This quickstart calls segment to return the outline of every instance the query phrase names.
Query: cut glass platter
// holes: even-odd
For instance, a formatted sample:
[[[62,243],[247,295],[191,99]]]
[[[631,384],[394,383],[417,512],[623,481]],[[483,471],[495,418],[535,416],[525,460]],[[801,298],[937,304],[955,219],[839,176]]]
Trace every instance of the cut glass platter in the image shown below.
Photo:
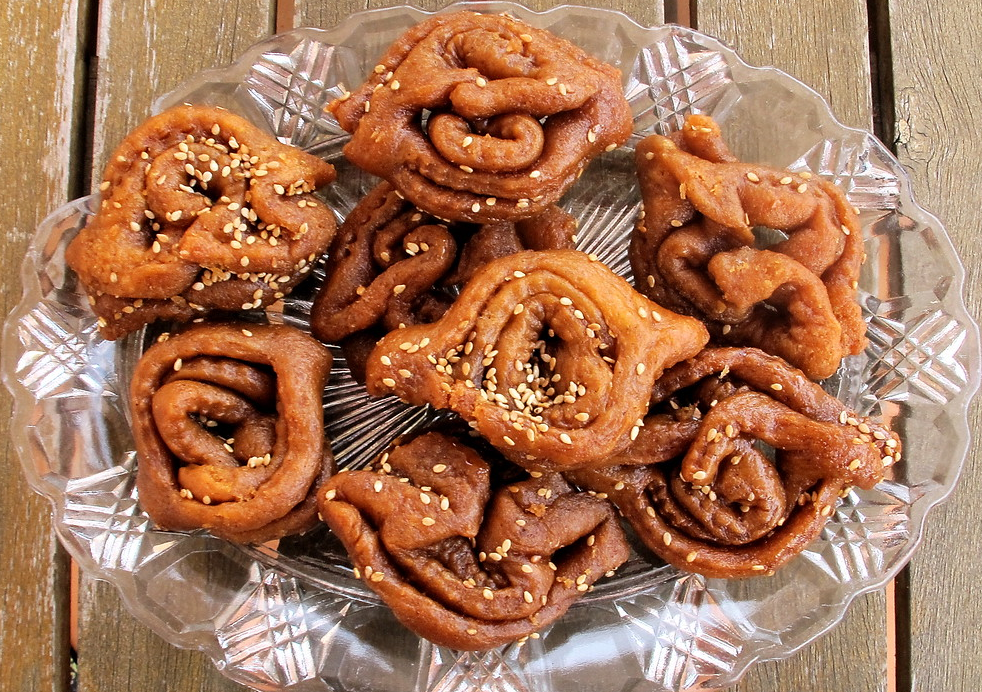
[[[913,202],[908,177],[896,159],[871,134],[841,126],[818,94],[777,69],[750,67],[716,39],[677,26],[643,27],[617,11],[565,6],[538,14],[513,3],[462,3],[446,8],[508,13],[566,38],[621,70],[634,115],[634,135],[627,145],[596,160],[561,203],[580,220],[579,249],[597,253],[612,269],[630,278],[626,244],[641,200],[633,172],[633,146],[643,135],[677,130],[689,112],[712,114],[741,159],[811,172],[840,184],[859,211],[868,255],[858,290],[870,338],[865,354],[848,359],[825,387],[860,413],[885,417],[903,438],[905,456],[875,489],[845,496],[818,540],[774,577],[740,581],[713,580],[677,571],[638,549],[629,562],[535,639],[486,652],[458,652],[433,645],[402,628],[376,597],[353,577],[343,550],[325,527],[270,545],[240,548],[201,532],[188,534],[158,531],[141,509],[135,486],[135,457],[124,396],[133,364],[155,334],[152,328],[116,343],[102,340],[75,275],[65,267],[64,249],[99,203],[96,196],[74,200],[41,223],[23,264],[24,297],[4,324],[2,374],[14,397],[13,439],[31,486],[52,502],[58,536],[86,572],[115,584],[131,612],[174,645],[202,650],[232,679],[261,690],[462,692],[466,690],[551,691],[716,689],[736,682],[753,662],[786,657],[836,624],[856,596],[883,586],[908,561],[921,535],[926,513],[953,490],[968,447],[967,409],[980,380],[979,334],[962,301],[963,269],[939,221]],[[338,181],[322,193],[341,220],[375,181],[346,164],[340,150],[349,137],[323,109],[330,100],[362,81],[390,42],[429,14],[406,6],[355,14],[331,30],[297,29],[255,45],[230,67],[203,72],[156,102],[155,111],[186,101],[224,106],[339,167]],[[341,467],[362,467],[397,435],[429,424],[438,414],[389,399],[372,399],[353,382],[339,356],[325,395],[326,428]],[[306,326],[312,296],[324,275],[319,271],[292,295],[249,318]]]

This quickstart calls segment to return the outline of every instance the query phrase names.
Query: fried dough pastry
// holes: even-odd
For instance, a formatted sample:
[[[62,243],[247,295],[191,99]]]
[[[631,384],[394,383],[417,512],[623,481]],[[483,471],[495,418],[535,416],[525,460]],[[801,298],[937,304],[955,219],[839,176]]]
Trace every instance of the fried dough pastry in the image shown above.
[[[310,193],[335,179],[334,166],[293,147],[285,145],[242,118],[217,107],[182,105],[152,117],[129,134],[112,155],[103,175],[101,207],[67,248],[66,262],[80,277],[104,338],[116,339],[156,319],[185,320],[212,309],[249,310],[284,296],[310,271],[312,262],[326,250],[337,228],[332,212]]]
[[[376,327],[379,335],[401,327],[434,322],[444,314],[454,298],[451,288],[467,282],[478,269],[492,260],[527,249],[555,249],[572,248],[576,225],[570,215],[553,205],[536,217],[516,222],[499,221],[479,226],[457,222],[449,227],[404,199],[389,183],[383,182],[371,191],[348,215],[332,245],[327,266],[327,278],[316,298],[310,315],[313,334],[325,342],[340,342],[353,334]]]
[[[715,338],[726,343],[755,346],[785,358],[815,380],[833,375],[844,355],[859,354],[865,346],[865,325],[855,296],[863,255],[861,228],[841,189],[811,175],[738,162],[728,149],[715,122],[707,116],[690,115],[681,131],[670,137],[651,135],[638,145],[636,158],[644,205],[630,247],[630,259],[642,293],[676,311],[707,320]],[[763,251],[755,250],[754,226],[763,226],[783,232],[787,237]]]
[[[594,495],[574,491],[559,474],[547,473],[491,491],[489,466],[476,451],[440,433],[428,433],[383,455],[376,469],[340,473],[329,480],[318,495],[320,515],[347,548],[358,576],[386,602],[402,624],[436,644],[462,650],[484,650],[525,638],[560,617],[597,579],[609,574],[628,558],[629,549],[612,506]]]
[[[206,529],[225,539],[242,543],[259,543],[306,530],[316,523],[316,489],[330,474],[334,463],[324,434],[321,394],[332,364],[329,350],[297,329],[281,325],[225,324],[200,324],[152,345],[139,360],[131,383],[130,404],[138,461],[137,480],[141,505],[160,527],[170,530]]]
[[[517,219],[535,215],[560,198],[594,156],[622,144],[630,134],[633,123],[617,69],[590,56],[566,40],[507,16],[459,12],[434,16],[411,28],[387,50],[364,85],[332,102],[328,108],[343,128],[354,135],[343,151],[352,163],[385,179],[420,208],[442,219],[480,222]]]
[[[366,363],[366,383],[370,395],[394,394],[414,405],[427,404],[456,411],[509,459],[532,470],[564,469],[601,462],[629,444],[647,410],[651,385],[667,367],[700,351],[709,336],[699,321],[674,314],[647,300],[601,263],[578,251],[521,252],[492,262],[476,274],[444,317],[433,325],[419,325],[389,333],[378,344]]]
[[[883,478],[884,469],[900,458],[899,437],[884,426],[855,414],[799,371],[757,349],[707,349],[694,358],[670,369],[654,386],[654,402],[670,401],[679,408],[671,414],[659,414],[666,429],[674,426],[676,442],[653,445],[640,440],[605,468],[579,470],[566,475],[576,484],[608,495],[652,552],[676,567],[713,577],[730,578],[771,574],[817,538],[839,499],[852,485],[870,489]],[[774,449],[773,460],[766,455],[760,443]]]

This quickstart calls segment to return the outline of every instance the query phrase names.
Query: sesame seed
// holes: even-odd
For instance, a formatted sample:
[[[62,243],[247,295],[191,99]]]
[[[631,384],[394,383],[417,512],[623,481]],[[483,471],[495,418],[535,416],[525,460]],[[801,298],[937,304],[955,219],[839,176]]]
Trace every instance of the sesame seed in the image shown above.
[[[695,551],[691,551],[693,552],[688,553],[686,557],[686,562],[690,563],[695,561],[697,554]]]
[[[514,440],[508,436],[503,436],[503,440],[510,446],[514,446],[515,444]]]
[[[493,592],[488,588],[484,588],[482,592],[483,597],[488,600],[493,600],[494,596]]]
[[[483,87],[487,86],[488,81],[484,78],[479,76],[475,81],[475,84],[479,87]]]
[[[645,371],[645,364],[643,363],[638,363],[636,367],[636,370],[637,374],[642,375]]]
[[[708,474],[704,471],[700,471],[693,472],[692,476],[694,480],[702,480],[706,478]]]
[[[183,361],[180,357],[174,362],[173,367],[174,371],[180,371],[183,365]]]
[[[783,185],[787,185],[791,183],[794,179],[790,176],[786,176],[782,178],[781,178],[779,182]]]
[[[402,293],[406,288],[406,284],[401,284],[394,286],[392,290],[393,294],[398,295]]]
[[[383,378],[382,381],[383,384],[388,387],[391,388],[395,387],[396,383],[395,379],[389,378]]]
[[[535,179],[535,178],[539,178],[541,175],[541,171],[537,170],[534,170],[529,173],[529,177]]]
[[[612,151],[617,148],[617,144],[616,143],[612,143],[605,147],[605,151],[608,152]]]
[[[572,440],[570,436],[566,433],[561,433],[560,435],[560,439],[563,443],[568,444],[572,444]]]
[[[783,390],[783,386],[779,383],[774,383],[770,385],[771,390],[779,391]]]
[[[747,179],[755,183],[760,181],[760,180],[759,176],[755,173],[751,171],[746,174]]]
[[[803,183],[797,187],[797,192],[802,193],[806,192],[808,188],[807,184]]]
[[[524,33],[519,35],[519,37],[522,41],[527,43],[532,41],[533,37],[526,33]]]
[[[767,569],[765,565],[760,564],[756,564],[751,567],[752,570],[757,571],[763,571]]]

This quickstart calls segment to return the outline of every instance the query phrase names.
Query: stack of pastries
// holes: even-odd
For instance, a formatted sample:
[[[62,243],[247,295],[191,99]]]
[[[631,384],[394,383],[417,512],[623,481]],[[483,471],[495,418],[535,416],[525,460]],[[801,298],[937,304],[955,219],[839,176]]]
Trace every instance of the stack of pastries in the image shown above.
[[[629,247],[635,287],[576,246],[576,219],[555,205],[592,159],[625,144],[633,126],[619,71],[560,38],[508,16],[461,12],[434,16],[409,30],[389,48],[361,86],[330,103],[328,114],[352,135],[343,152],[351,163],[384,179],[355,206],[336,233],[333,213],[314,192],[335,179],[333,166],[277,140],[236,115],[210,106],[179,106],[150,119],[126,138],[105,169],[101,206],[66,253],[107,339],[120,338],[151,322],[192,323],[161,334],[139,362],[130,387],[141,505],[160,527],[173,530],[205,529],[232,542],[263,543],[325,523],[350,552],[353,573],[382,598],[408,627],[439,645],[480,650],[532,637],[630,557],[626,531],[633,531],[654,556],[683,570],[724,578],[770,575],[813,541],[850,487],[872,488],[901,457],[900,438],[886,426],[852,412],[817,384],[865,346],[864,325],[855,294],[864,252],[858,217],[839,188],[819,178],[737,161],[712,118],[695,114],[672,136],[650,135],[635,147],[643,205]],[[333,358],[322,342],[339,344],[369,394],[452,411],[455,423],[397,440],[367,468],[335,471],[321,405]],[[295,327],[239,321],[235,314],[285,297],[326,254],[325,275],[312,306],[309,334]],[[782,241],[762,248],[753,229],[763,226],[782,232]]]

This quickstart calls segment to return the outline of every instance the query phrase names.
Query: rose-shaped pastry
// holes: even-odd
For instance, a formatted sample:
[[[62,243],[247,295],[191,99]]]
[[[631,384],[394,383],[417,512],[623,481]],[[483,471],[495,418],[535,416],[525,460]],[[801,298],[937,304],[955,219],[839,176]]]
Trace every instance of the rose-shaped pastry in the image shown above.
[[[611,504],[593,495],[574,491],[557,473],[540,474],[492,492],[489,465],[472,449],[440,433],[428,433],[383,455],[375,470],[349,471],[332,477],[318,495],[321,516],[347,548],[357,575],[387,603],[401,623],[436,644],[462,650],[483,650],[526,638],[562,615],[574,601],[627,559],[629,550]]]
[[[673,137],[650,136],[637,145],[636,156],[644,206],[631,242],[630,255],[640,291],[668,307],[706,320],[715,337],[724,342],[758,347],[787,359],[815,380],[832,375],[845,355],[860,353],[865,345],[865,327],[855,293],[863,257],[861,231],[854,212],[839,187],[808,174],[737,162],[724,143],[717,124],[707,116],[693,115]],[[764,226],[783,232],[787,238],[754,255],[755,226]]]
[[[707,349],[698,356],[669,370],[655,386],[655,402],[671,397],[676,412],[659,415],[666,430],[674,427],[675,442],[658,446],[642,441],[611,460],[611,467],[579,470],[566,475],[580,486],[608,494],[641,538],[660,557],[679,568],[713,577],[731,578],[770,574],[800,552],[818,536],[843,492],[853,485],[870,489],[883,477],[884,469],[901,458],[898,437],[883,425],[857,415],[785,362],[754,349]],[[760,443],[775,451],[771,459]]]
[[[214,534],[235,542],[258,543],[306,530],[316,522],[316,488],[331,472],[333,461],[324,435],[321,394],[331,367],[331,355],[324,346],[291,326],[244,324],[202,324],[155,343],[139,360],[131,383],[130,404],[138,461],[137,481],[141,505],[160,527],[173,530],[209,529]]]
[[[554,205],[538,216],[517,222],[495,222],[481,226],[457,222],[449,227],[411,204],[398,194],[390,184],[383,182],[360,201],[347,217],[332,245],[327,266],[327,277],[316,298],[311,313],[311,325],[314,335],[325,342],[339,342],[355,333],[376,327],[380,334],[401,327],[432,322],[440,318],[453,301],[452,287],[467,282],[478,269],[494,259],[527,249],[555,249],[572,248],[576,222],[566,213]]]
[[[367,388],[372,395],[393,394],[414,405],[428,404],[457,411],[510,460],[532,469],[564,469],[600,462],[627,446],[638,431],[648,407],[651,385],[665,368],[698,352],[709,338],[705,328],[696,320],[671,313],[646,299],[603,264],[578,251],[527,251],[492,262],[475,275],[442,319],[431,325],[420,325],[391,332],[380,341],[366,363]]]
[[[242,118],[217,107],[182,105],[152,117],[129,134],[112,155],[103,175],[101,206],[65,252],[68,265],[80,276],[104,337],[114,339],[157,319],[185,320],[211,309],[230,310],[254,309],[283,296],[310,271],[312,263],[327,249],[337,227],[332,213],[311,192],[335,179],[334,166],[293,147],[285,145]]]
[[[617,69],[590,56],[567,41],[508,16],[459,12],[431,17],[406,32],[385,53],[364,85],[329,104],[342,127],[354,135],[343,151],[352,163],[389,181],[416,206],[444,219],[480,222],[528,217],[544,210],[567,190],[591,158],[622,143],[630,136],[632,121]]]

